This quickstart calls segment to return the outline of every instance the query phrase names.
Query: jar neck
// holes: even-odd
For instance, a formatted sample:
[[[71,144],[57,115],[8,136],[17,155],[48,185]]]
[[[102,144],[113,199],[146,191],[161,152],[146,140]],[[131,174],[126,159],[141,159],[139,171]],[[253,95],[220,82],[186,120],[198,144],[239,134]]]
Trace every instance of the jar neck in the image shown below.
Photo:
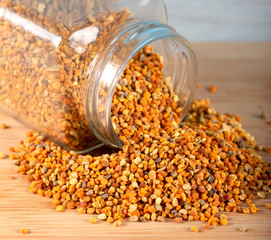
[[[147,45],[155,46],[154,51],[159,53],[164,59],[164,71],[165,77],[171,76],[173,89],[179,95],[181,103],[184,107],[184,116],[190,104],[194,94],[196,83],[196,61],[194,53],[190,45],[186,39],[181,36],[172,28],[167,25],[154,21],[143,21],[133,20],[122,25],[115,29],[104,42],[95,58],[91,64],[87,72],[88,82],[88,86],[86,94],[86,100],[85,108],[87,120],[92,131],[97,138],[103,143],[111,147],[122,148],[123,144],[115,132],[111,120],[111,106],[114,90],[122,73],[129,62],[137,52]]]

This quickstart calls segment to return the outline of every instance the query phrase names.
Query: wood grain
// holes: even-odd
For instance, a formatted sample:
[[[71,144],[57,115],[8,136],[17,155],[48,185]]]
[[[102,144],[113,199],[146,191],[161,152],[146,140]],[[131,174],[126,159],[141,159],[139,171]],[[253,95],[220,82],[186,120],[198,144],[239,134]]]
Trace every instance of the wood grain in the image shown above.
[[[219,226],[209,231],[203,230],[203,222],[183,222],[179,224],[168,221],[164,223],[153,222],[139,223],[133,223],[126,221],[123,226],[115,227],[106,223],[98,223],[92,226],[89,222],[90,215],[82,215],[74,211],[56,212],[51,200],[29,193],[28,188],[29,183],[20,175],[15,173],[13,160],[0,160],[0,239],[105,239],[128,239],[132,240],[141,239],[155,240],[160,239],[232,239],[271,239],[271,210],[267,210],[264,205],[267,201],[271,202],[270,197],[264,200],[255,198],[261,209],[257,214],[252,215],[228,213],[229,223],[226,227]],[[261,112],[258,106],[262,106],[271,122],[271,44],[265,44],[194,44],[198,58],[199,68],[199,81],[202,87],[197,90],[196,96],[200,98],[210,98],[216,109],[220,112],[238,113],[243,119],[244,127],[255,136],[260,144],[271,145],[271,126],[267,124],[267,120],[262,120],[257,117]],[[8,153],[9,146],[16,146],[19,141],[23,139],[27,128],[8,116],[0,114],[0,123],[6,122],[11,128],[4,130],[0,130],[0,152]],[[205,89],[213,84],[217,85],[218,89],[216,93],[210,93]],[[200,233],[192,233],[189,228],[194,225],[199,226]],[[20,228],[27,228],[30,233],[25,235],[19,233]],[[261,154],[266,161],[271,161],[271,154]],[[243,226],[247,227],[248,232],[241,232],[237,229]],[[13,181],[12,176],[17,177]]]

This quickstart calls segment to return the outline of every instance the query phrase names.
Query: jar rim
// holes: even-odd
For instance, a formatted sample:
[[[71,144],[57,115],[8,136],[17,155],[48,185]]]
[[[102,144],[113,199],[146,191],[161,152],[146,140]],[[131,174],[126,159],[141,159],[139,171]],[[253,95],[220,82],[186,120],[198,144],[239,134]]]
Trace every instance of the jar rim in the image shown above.
[[[188,99],[185,105],[184,112],[187,111],[193,98],[196,87],[197,64],[194,52],[188,41],[174,30],[171,26],[156,21],[136,20],[132,20],[118,27],[107,39],[92,63],[88,73],[88,79],[89,83],[86,96],[87,97],[86,114],[89,125],[95,136],[102,142],[110,147],[119,148],[123,148],[123,143],[115,132],[111,120],[111,108],[114,91],[120,77],[130,60],[144,47],[158,41],[162,40],[166,42],[170,45],[174,43],[181,46],[185,49],[191,63],[192,81],[191,87]],[[109,91],[104,100],[99,100],[99,94],[105,90]],[[170,47],[170,51],[178,51],[175,49]],[[177,55],[181,53],[176,52]]]

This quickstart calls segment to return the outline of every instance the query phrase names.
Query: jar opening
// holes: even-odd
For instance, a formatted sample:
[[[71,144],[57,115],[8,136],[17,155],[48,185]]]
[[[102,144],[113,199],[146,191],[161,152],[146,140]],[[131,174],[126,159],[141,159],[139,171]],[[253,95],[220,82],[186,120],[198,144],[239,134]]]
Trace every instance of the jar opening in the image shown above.
[[[114,130],[111,119],[111,108],[114,91],[120,77],[130,60],[143,48],[148,45],[153,46],[153,52],[162,56],[164,66],[163,70],[165,78],[170,76],[173,89],[179,96],[179,102],[184,108],[182,117],[184,116],[192,100],[194,94],[196,83],[196,60],[192,49],[186,39],[181,36],[172,28],[159,22],[151,21],[132,21],[127,24],[120,26],[118,30],[107,39],[106,43],[94,61],[91,68],[93,72],[89,72],[89,87],[87,93],[87,101],[90,105],[86,107],[87,118],[91,128],[96,137],[102,142],[111,147],[122,148],[123,144]]]

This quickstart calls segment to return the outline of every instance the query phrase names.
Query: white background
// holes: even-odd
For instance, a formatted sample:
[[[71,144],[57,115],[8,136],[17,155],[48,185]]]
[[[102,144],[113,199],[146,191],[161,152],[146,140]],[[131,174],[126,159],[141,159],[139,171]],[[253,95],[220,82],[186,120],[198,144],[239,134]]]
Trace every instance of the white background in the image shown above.
[[[184,36],[190,41],[239,41],[253,42],[258,41],[271,41],[271,0],[164,0],[167,7],[168,13],[169,24],[175,28],[180,34]]]

